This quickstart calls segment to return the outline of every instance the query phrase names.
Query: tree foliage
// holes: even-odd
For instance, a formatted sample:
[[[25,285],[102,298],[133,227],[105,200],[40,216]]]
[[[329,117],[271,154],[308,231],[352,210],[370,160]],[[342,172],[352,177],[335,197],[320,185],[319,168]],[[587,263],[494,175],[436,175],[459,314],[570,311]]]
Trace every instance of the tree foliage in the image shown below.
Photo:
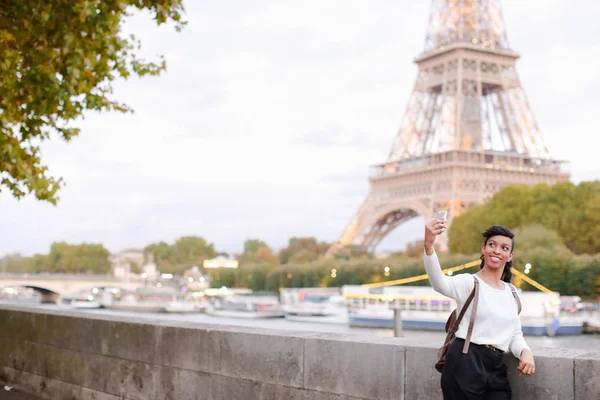
[[[305,237],[301,238],[293,237],[289,239],[288,246],[279,252],[279,260],[281,264],[285,264],[289,262],[307,263],[315,261],[321,256],[325,254],[331,245],[326,242],[318,242],[316,238],[312,237]]]
[[[522,270],[525,263],[530,263],[532,266],[529,277],[550,289],[564,295],[578,295],[584,298],[596,301],[600,298],[600,292],[595,284],[600,278],[600,256],[576,255],[565,253],[557,253],[548,248],[538,248],[522,254],[516,259],[515,268]],[[525,282],[519,282],[519,286],[526,290],[537,290]]]
[[[16,253],[7,255],[0,260],[0,271],[10,273],[32,273],[51,272],[52,269],[48,261],[48,257],[45,255],[37,254],[31,257],[26,257],[18,253]]]
[[[347,260],[360,258],[365,259],[371,259],[375,257],[373,253],[368,251],[365,246],[354,244],[348,244],[337,250],[334,256],[337,259],[342,259]]]
[[[244,251],[241,256],[240,260],[242,264],[251,263],[263,263],[273,265],[278,265],[278,259],[273,253],[270,247],[263,241],[259,239],[247,239],[244,244]]]
[[[177,31],[185,24],[180,17],[183,11],[182,0],[83,0],[74,2],[58,0],[4,0],[0,5],[0,154],[0,191],[5,188],[18,199],[31,192],[38,199],[56,203],[62,179],[49,176],[47,166],[42,163],[39,144],[55,135],[69,141],[80,132],[72,123],[83,116],[86,111],[130,111],[127,106],[111,98],[112,88],[111,84],[115,79],[133,76],[156,75],[166,68],[163,57],[157,62],[147,62],[135,55],[142,45],[135,36],[123,37],[121,30],[124,20],[133,9],[150,11],[158,25],[174,21]]]
[[[146,257],[152,255],[157,266],[160,271],[175,274],[181,274],[187,269],[197,266],[202,266],[204,260],[214,258],[218,253],[215,249],[213,244],[207,242],[204,238],[195,236],[186,236],[178,239],[171,245],[164,242],[152,243],[144,248],[144,253]]]
[[[51,246],[48,256],[48,260],[54,272],[73,273],[78,273],[83,272],[100,274],[109,273],[111,266],[109,259],[110,253],[102,244],[86,244],[74,245],[63,242],[54,242]]]
[[[404,253],[383,259],[368,258],[361,255],[350,259],[322,257],[315,261],[307,262],[290,262],[279,267],[265,261],[242,262],[237,269],[214,269],[205,271],[211,276],[213,288],[222,286],[248,288],[257,291],[276,291],[284,287],[335,287],[387,281],[425,274],[422,258],[422,245],[415,241],[415,252],[421,246],[418,256],[412,257]],[[556,232],[539,225],[530,225],[514,229],[517,238],[513,266],[523,272],[525,264],[530,263],[532,267],[529,276],[550,289],[568,295],[576,295],[596,301],[600,298],[600,255],[576,255],[566,247]],[[108,252],[100,245],[53,243],[50,254],[25,257],[19,254],[12,254],[0,259],[0,271],[37,273],[42,272],[57,272],[80,273],[85,272],[108,273]],[[154,243],[144,249],[146,257],[153,255],[161,271],[179,274],[194,265],[202,265],[202,260],[219,255],[212,244],[199,237],[189,236],[178,239],[171,245],[165,242]],[[439,255],[443,268],[463,264],[478,258],[481,244],[479,237],[473,253],[469,255],[453,254]],[[249,242],[244,250],[255,251],[258,260],[262,249],[266,249],[264,241]],[[512,283],[525,290],[538,290],[515,276]],[[457,273],[473,273],[477,271],[475,267]],[[410,285],[428,285],[427,279]],[[385,267],[390,267],[387,275]]]
[[[271,270],[267,276],[266,289],[270,291],[275,291],[285,287],[338,287],[344,285],[357,285],[367,283],[382,282],[424,274],[425,272],[422,259],[400,256],[381,259],[358,258],[349,260],[341,259],[321,259],[313,263],[303,264],[290,263]],[[458,265],[473,260],[474,256],[454,255],[441,256],[442,265],[451,266]],[[429,285],[428,280],[423,280],[410,285]],[[385,274],[385,267],[389,267],[389,275]]]
[[[6,272],[13,273],[40,273],[44,272],[53,273],[82,273],[105,274],[109,273],[111,269],[111,265],[109,259],[109,251],[101,244],[91,244],[85,243],[77,245],[63,242],[56,242],[51,244],[50,253],[47,255],[37,254],[30,257],[25,257],[17,253],[6,256],[0,260],[0,270],[6,269]]]
[[[581,183],[577,186],[569,182],[560,183],[550,186],[543,184],[532,187],[528,186],[509,186],[500,191],[486,204],[469,209],[463,214],[455,218],[449,230],[449,243],[450,251],[456,253],[470,253],[479,249],[482,242],[481,232],[491,225],[504,225],[512,229],[537,224],[556,232],[567,248],[577,254],[594,254],[600,251],[600,181]]]
[[[171,246],[167,243],[163,241],[159,241],[161,242],[152,243],[146,246],[143,250],[144,255],[146,260],[150,260],[149,259],[151,255],[154,262],[157,266],[166,266],[170,263],[172,250]]]
[[[254,291],[265,291],[267,287],[267,275],[276,268],[273,264],[259,263],[253,264],[242,264],[238,269],[227,269],[223,268],[209,271],[209,275],[211,276],[211,287],[218,288],[223,286],[237,288],[248,288]]]
[[[265,247],[269,246],[263,241],[259,239],[247,239],[244,243],[244,254],[256,254],[259,248]]]
[[[538,224],[534,224],[514,229],[515,239],[515,245],[514,252],[518,254],[526,254],[531,251],[539,249],[546,249],[558,254],[569,256],[573,256],[573,252],[566,247],[561,237],[557,232],[544,227]]]

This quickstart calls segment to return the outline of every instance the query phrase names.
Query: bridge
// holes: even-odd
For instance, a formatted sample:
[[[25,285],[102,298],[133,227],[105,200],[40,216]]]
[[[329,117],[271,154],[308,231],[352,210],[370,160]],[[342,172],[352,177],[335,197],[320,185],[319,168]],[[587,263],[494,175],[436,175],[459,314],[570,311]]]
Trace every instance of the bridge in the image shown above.
[[[90,290],[96,287],[111,287],[129,290],[133,291],[138,288],[144,286],[146,280],[140,279],[132,279],[126,280],[105,275],[63,274],[0,274],[0,289],[6,287],[24,287],[31,288],[41,293],[41,300],[45,303],[51,303],[56,302],[61,295],[67,293]]]

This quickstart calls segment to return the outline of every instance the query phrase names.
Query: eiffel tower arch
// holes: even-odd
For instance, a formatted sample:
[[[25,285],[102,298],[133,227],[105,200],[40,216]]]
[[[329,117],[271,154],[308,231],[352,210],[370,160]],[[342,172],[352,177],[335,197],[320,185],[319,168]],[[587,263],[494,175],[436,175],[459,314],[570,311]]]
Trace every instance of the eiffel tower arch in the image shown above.
[[[541,183],[552,184],[569,179],[569,174],[562,169],[563,161],[552,159],[541,135],[514,65],[519,55],[510,48],[504,24],[500,0],[433,0],[423,53],[414,60],[418,67],[417,78],[400,127],[385,162],[371,167],[369,178],[370,189],[366,199],[339,239],[329,250],[329,256],[341,250],[346,246],[354,244],[372,252],[383,238],[399,225],[420,215],[428,220],[436,210],[447,210],[449,223],[469,207],[485,202],[505,186],[513,184],[535,185]],[[447,236],[442,236],[439,241],[443,250],[447,249]]]

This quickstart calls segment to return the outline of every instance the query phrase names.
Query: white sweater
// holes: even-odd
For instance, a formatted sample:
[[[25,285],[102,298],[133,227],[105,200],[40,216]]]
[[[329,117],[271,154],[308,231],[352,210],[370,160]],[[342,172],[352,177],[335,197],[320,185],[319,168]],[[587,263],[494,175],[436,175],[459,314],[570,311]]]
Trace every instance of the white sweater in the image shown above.
[[[491,345],[504,351],[510,350],[518,359],[523,349],[529,349],[523,337],[517,303],[511,291],[509,284],[504,283],[504,289],[495,289],[479,278],[479,301],[470,342],[482,345]],[[473,274],[462,274],[454,276],[446,276],[441,270],[438,258],[435,252],[430,256],[424,254],[424,264],[432,287],[441,294],[456,300],[458,310],[461,310],[464,304],[474,287]],[[467,332],[473,303],[472,302],[462,319],[455,337],[465,339]]]

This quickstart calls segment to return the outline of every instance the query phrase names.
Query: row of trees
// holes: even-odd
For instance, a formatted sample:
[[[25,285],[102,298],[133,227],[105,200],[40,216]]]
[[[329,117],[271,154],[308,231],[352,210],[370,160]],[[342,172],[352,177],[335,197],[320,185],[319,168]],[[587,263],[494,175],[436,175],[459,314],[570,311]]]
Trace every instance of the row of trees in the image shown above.
[[[283,249],[277,254],[263,241],[259,239],[249,239],[245,241],[243,253],[235,255],[231,255],[216,250],[214,244],[199,236],[185,236],[178,239],[171,244],[163,241],[149,244],[143,250],[146,261],[154,261],[161,272],[167,272],[178,274],[194,266],[202,266],[204,261],[222,255],[228,257],[235,257],[242,264],[263,264],[274,266],[287,263],[292,261],[298,263],[309,263],[315,261],[325,253],[330,244],[323,242],[319,242],[314,238],[291,238],[287,247]],[[55,273],[110,273],[111,268],[110,253],[102,244],[85,243],[81,244],[70,244],[63,242],[56,242],[51,245],[49,254],[37,254],[33,256],[27,257],[17,253],[8,255],[0,259],[0,271],[36,273],[46,272]],[[139,273],[141,265],[131,262],[132,272]]]
[[[313,262],[290,262],[278,265],[277,260],[265,243],[256,239],[246,240],[243,254],[239,255],[241,261],[239,269],[206,270],[212,279],[212,287],[245,287],[259,291],[274,291],[284,287],[335,286],[381,282],[425,274],[420,252],[413,257],[401,253],[385,259],[378,259],[360,256],[348,259],[327,259],[322,257]],[[532,225],[515,229],[518,246],[513,266],[522,272],[526,263],[533,265],[529,276],[550,289],[565,294],[576,294],[588,299],[598,295],[600,279],[600,255],[574,254],[562,241],[561,237],[555,232],[539,225]],[[110,269],[109,253],[101,244],[90,244],[72,245],[62,242],[52,244],[49,254],[24,257],[13,255],[3,258],[0,262],[10,272],[108,273]],[[168,266],[183,265],[190,267],[194,264],[200,265],[203,257],[213,257],[218,255],[213,245],[198,237],[184,237],[169,245],[165,243],[147,246],[147,250],[157,258],[163,253],[161,260],[166,260],[161,272],[168,272]],[[446,267],[458,265],[478,259],[479,253],[469,255],[449,254],[441,257],[442,265]],[[515,277],[514,283],[525,290],[536,290],[527,283]],[[429,281],[423,280],[412,285],[426,285]],[[170,249],[161,253],[164,248]]]
[[[111,264],[109,259],[110,253],[102,244],[91,244],[85,243],[77,245],[70,244],[63,242],[56,242],[51,245],[49,254],[39,254],[29,257],[25,257],[20,254],[11,254],[0,259],[0,270],[15,273],[82,273],[105,274],[111,272]]]
[[[180,274],[184,271],[194,266],[202,266],[204,260],[214,258],[219,254],[215,249],[213,244],[207,242],[204,238],[193,236],[187,236],[177,239],[172,245],[163,241],[146,246],[143,251],[147,259],[151,255],[160,272],[168,272],[176,274]]]
[[[289,240],[288,246],[276,253],[267,243],[260,239],[255,238],[246,240],[241,254],[233,255],[217,251],[213,244],[200,237],[188,236],[180,238],[171,244],[162,241],[148,245],[143,250],[146,257],[152,256],[155,263],[162,272],[167,272],[178,274],[194,266],[201,266],[204,260],[213,258],[219,255],[234,257],[242,264],[264,264],[273,266],[291,263],[306,264],[314,262],[323,256],[331,245],[326,242],[320,242],[313,237],[302,238],[294,237]]]
[[[291,262],[302,264],[311,263],[322,257],[329,247],[329,243],[319,242],[314,238],[291,238],[287,247],[276,253],[263,241],[259,239],[249,239],[245,241],[243,253],[235,255],[231,255],[216,250],[214,244],[199,236],[184,236],[170,244],[163,241],[149,244],[143,250],[146,261],[153,260],[160,271],[178,274],[194,266],[202,266],[204,261],[222,255],[228,257],[235,257],[242,264],[265,264],[274,266]],[[110,252],[101,244],[70,244],[63,242],[56,242],[51,245],[49,254],[39,254],[29,257],[16,253],[0,258],[0,271],[38,273],[43,272],[62,273],[110,273]],[[136,264],[132,266],[132,272],[139,272],[141,266]]]
[[[210,271],[213,287],[243,287],[258,291],[277,291],[281,288],[294,287],[338,287],[344,285],[354,285],[395,280],[425,274],[422,259],[396,256],[385,259],[353,259],[349,260],[323,259],[311,264],[288,264],[277,267],[266,264],[246,264],[235,270],[216,270]],[[558,254],[543,248],[535,248],[523,252],[516,260],[513,267],[523,272],[525,263],[530,263],[532,267],[528,276],[548,288],[561,294],[578,295],[585,299],[597,299],[600,288],[600,255],[574,255],[562,252]],[[449,255],[441,257],[441,262],[444,267],[456,266],[478,259],[479,254],[467,255]],[[513,283],[524,290],[538,290],[518,277],[513,277]],[[428,279],[423,279],[410,285],[429,285]],[[458,273],[473,273],[477,271],[477,266]]]

